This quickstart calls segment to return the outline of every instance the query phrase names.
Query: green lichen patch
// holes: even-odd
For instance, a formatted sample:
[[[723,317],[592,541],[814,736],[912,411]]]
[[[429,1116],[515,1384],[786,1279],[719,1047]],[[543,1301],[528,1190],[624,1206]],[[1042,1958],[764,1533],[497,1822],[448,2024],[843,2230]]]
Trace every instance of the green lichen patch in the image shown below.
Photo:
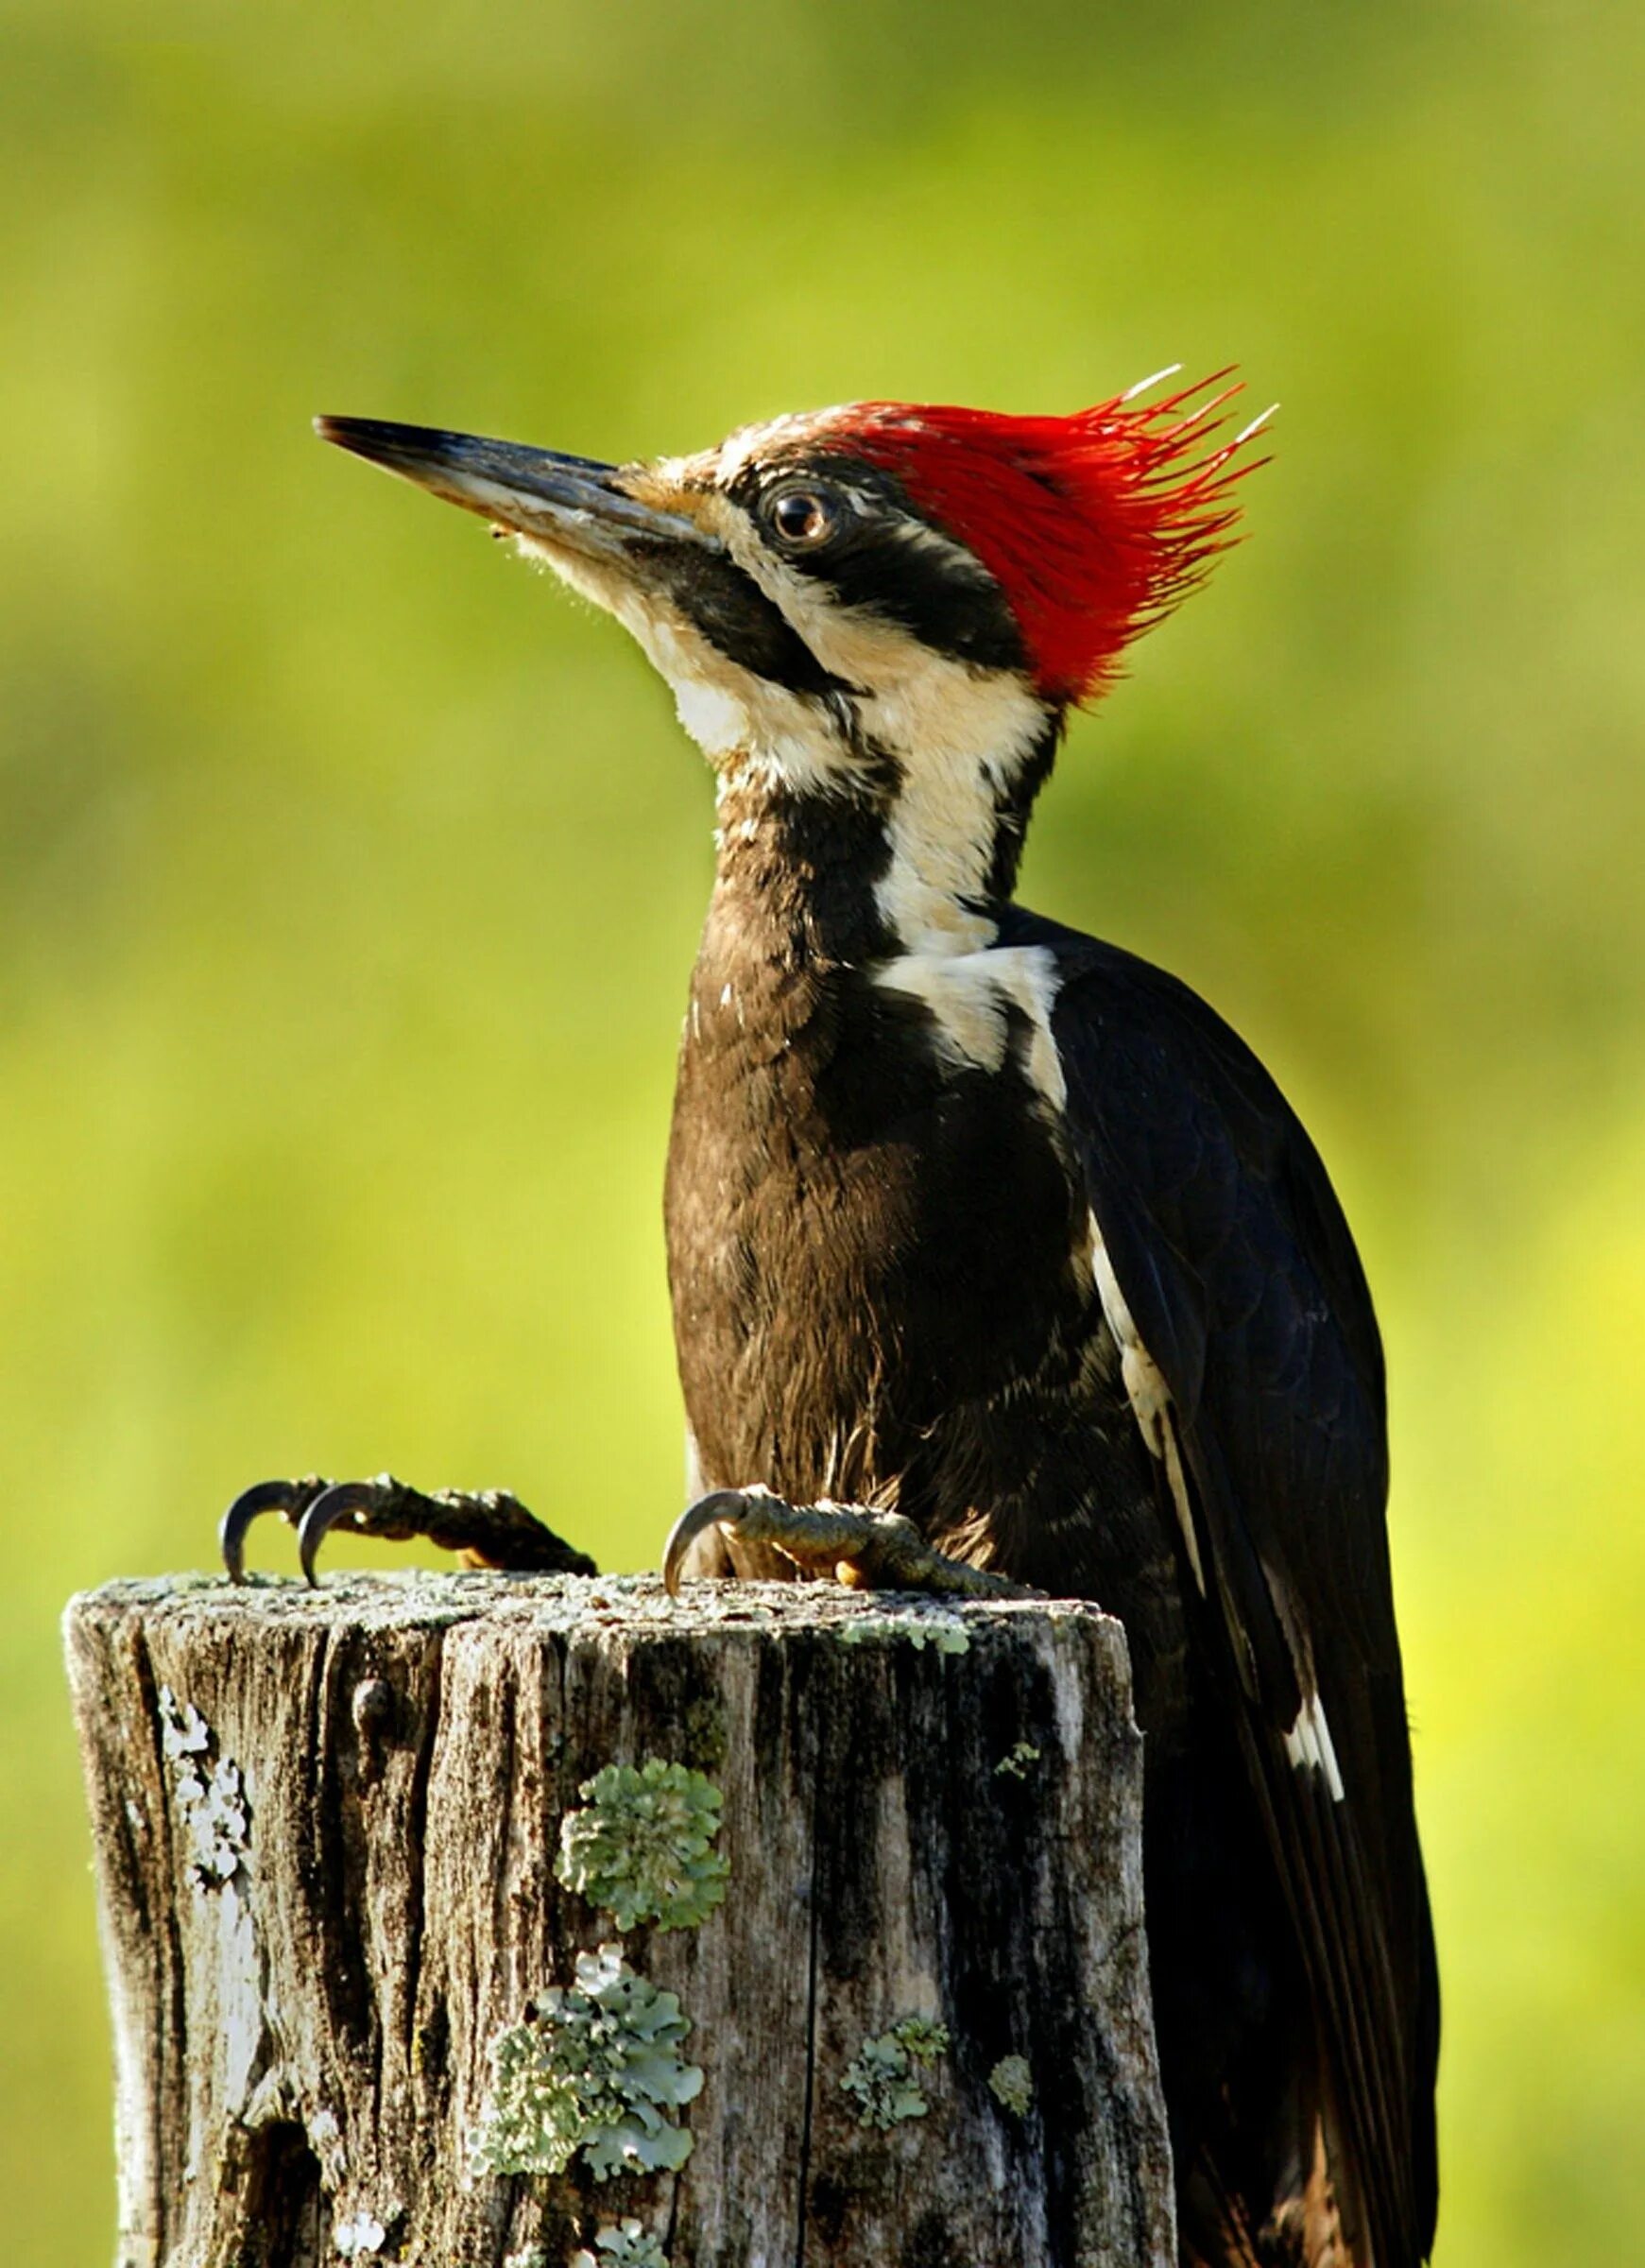
[[[1003,2108],[1020,2117],[1025,2117],[1032,2105],[1034,2090],[1031,2071],[1027,2060],[1020,2055],[1011,2054],[999,2060],[988,2073],[988,2086]]]
[[[841,2080],[842,2089],[856,2100],[860,2126],[885,2131],[903,2122],[925,2117],[931,2107],[922,2088],[922,2068],[932,2065],[950,2047],[950,2034],[943,2024],[915,2015],[901,2019],[886,2033],[865,2039]]]
[[[670,2268],[667,2257],[658,2240],[644,2229],[639,2219],[626,2218],[617,2225],[600,2228],[594,2239],[595,2253],[581,2248],[572,2258],[570,2268]]]
[[[698,1926],[723,1899],[730,1864],[711,1847],[720,1830],[721,1793],[700,1771],[651,1757],[639,1767],[611,1763],[580,1786],[585,1807],[568,1812],[561,1824],[556,1872],[561,1883],[612,1915],[622,1931],[649,1920],[665,1930]]]
[[[524,2021],[503,2028],[491,2042],[492,2084],[467,2151],[471,2174],[559,2174],[579,2149],[598,2180],[621,2172],[677,2171],[691,2154],[692,2137],[672,2115],[700,2093],[704,2072],[682,2059],[678,2049],[692,2029],[676,1995],[659,1989],[628,1968],[619,1946],[576,1954],[574,1984],[550,1987],[528,2009]]]
[[[951,2039],[947,2027],[935,2020],[917,2016],[911,2016],[902,2019],[894,2029],[894,2036],[913,2058],[928,2065],[949,2050]]]
[[[839,1625],[840,1642],[848,1646],[905,1641],[917,1653],[930,1644],[941,1655],[962,1655],[968,1652],[970,1641],[964,1624],[959,1618],[936,1612],[904,1611],[896,1615],[866,1613],[855,1616]]]
[[[1040,1760],[1041,1750],[1027,1740],[1020,1740],[999,1761],[994,1768],[995,1777],[1010,1777],[1024,1781],[1029,1776],[1032,1766]]]

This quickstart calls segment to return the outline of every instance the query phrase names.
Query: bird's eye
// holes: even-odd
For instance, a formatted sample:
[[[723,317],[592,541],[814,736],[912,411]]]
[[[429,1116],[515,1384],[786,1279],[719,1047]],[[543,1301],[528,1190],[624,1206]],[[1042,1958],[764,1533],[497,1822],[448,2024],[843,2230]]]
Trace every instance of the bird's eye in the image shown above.
[[[797,488],[780,491],[770,506],[769,520],[773,531],[787,549],[797,551],[815,549],[833,533],[837,523],[837,508],[831,499],[814,490]]]

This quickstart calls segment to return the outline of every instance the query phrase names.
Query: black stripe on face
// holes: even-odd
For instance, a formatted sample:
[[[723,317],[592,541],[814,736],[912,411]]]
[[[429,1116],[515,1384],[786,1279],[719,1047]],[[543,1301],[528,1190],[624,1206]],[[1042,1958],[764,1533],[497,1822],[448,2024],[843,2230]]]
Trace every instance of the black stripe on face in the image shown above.
[[[816,696],[848,694],[856,690],[822,666],[776,605],[728,556],[687,542],[646,541],[630,544],[628,552],[646,586],[668,599],[721,655],[749,673],[797,695]]]
[[[994,840],[985,885],[985,898],[995,903],[1009,900],[1015,888],[1028,825],[1037,797],[1053,770],[1062,730],[1062,718],[1060,714],[1049,717],[1041,733],[1007,784],[1002,788],[996,799]]]
[[[896,477],[860,458],[822,451],[744,466],[727,491],[747,513],[774,558],[832,588],[842,604],[896,623],[939,653],[983,667],[1028,672],[1029,659],[1019,626],[1001,588],[986,569],[942,529],[922,515]],[[837,532],[814,549],[791,552],[774,533],[768,512],[774,494],[811,484],[840,509]]]

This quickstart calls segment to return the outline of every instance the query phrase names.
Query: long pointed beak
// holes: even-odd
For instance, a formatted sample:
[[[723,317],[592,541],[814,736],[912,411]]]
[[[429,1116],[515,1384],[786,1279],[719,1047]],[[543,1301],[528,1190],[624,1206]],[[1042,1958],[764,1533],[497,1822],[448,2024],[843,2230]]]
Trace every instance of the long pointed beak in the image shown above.
[[[715,551],[720,541],[687,516],[647,506],[626,490],[621,468],[596,460],[463,434],[369,420],[319,416],[315,430],[324,438],[506,530],[554,547],[607,561],[620,559],[649,544],[687,542]]]

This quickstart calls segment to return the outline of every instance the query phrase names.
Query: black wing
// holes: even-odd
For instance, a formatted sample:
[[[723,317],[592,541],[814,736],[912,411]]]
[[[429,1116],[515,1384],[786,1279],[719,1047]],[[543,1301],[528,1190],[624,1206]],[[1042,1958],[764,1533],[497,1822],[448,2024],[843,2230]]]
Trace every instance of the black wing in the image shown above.
[[[1093,1214],[1138,1335],[1169,1391],[1197,1548],[1249,1770],[1299,1937],[1320,2023],[1334,2185],[1349,2229],[1357,2223],[1377,2268],[1414,2268],[1431,2250],[1437,2191],[1432,2097],[1438,2034],[1437,1974],[1412,1796],[1409,1741],[1385,1530],[1387,1470],[1382,1353],[1370,1297],[1351,1237],[1319,1157],[1273,1081],[1244,1044],[1187,988],[1134,957],[1026,916],[1018,941],[1049,944],[1064,971],[1052,1020]],[[1328,1731],[1306,1712],[1316,1696]]]

